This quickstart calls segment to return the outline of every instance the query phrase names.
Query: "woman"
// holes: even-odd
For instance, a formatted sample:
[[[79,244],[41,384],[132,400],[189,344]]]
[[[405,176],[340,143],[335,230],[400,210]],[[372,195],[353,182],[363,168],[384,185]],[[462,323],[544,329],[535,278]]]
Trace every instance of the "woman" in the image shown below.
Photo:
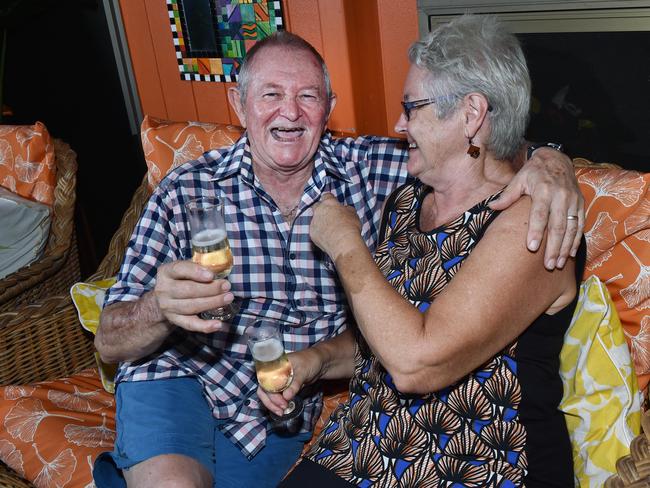
[[[463,16],[435,29],[426,40],[414,43],[409,53],[411,65],[404,87],[404,110],[395,129],[406,136],[410,148],[408,170],[416,179],[395,191],[385,206],[380,241],[373,260],[360,237],[360,226],[354,212],[339,205],[335,198],[324,198],[315,211],[310,232],[313,241],[334,260],[359,329],[290,356],[296,381],[282,396],[259,393],[268,408],[278,413],[302,385],[321,379],[352,375],[349,402],[339,407],[313,447],[282,486],[319,486],[350,486],[557,486],[573,486],[571,446],[562,414],[556,409],[562,396],[558,355],[574,309],[581,266],[570,260],[562,270],[546,271],[541,253],[531,253],[523,246],[531,200],[525,199],[498,214],[488,206],[515,174],[511,164],[525,132],[530,96],[530,78],[519,42],[492,17]]]

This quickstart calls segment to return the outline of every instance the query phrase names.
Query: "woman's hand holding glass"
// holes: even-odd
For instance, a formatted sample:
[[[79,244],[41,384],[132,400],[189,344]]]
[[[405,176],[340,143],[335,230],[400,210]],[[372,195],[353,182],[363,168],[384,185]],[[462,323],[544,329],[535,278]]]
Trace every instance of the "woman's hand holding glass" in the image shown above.
[[[314,350],[314,348],[308,348],[304,350],[287,354],[287,358],[292,368],[293,373],[293,377],[288,387],[281,392],[277,393],[273,393],[266,391],[263,387],[259,387],[257,392],[259,398],[268,410],[280,418],[290,406],[290,402],[296,397],[303,387],[311,384],[318,380],[322,375],[322,362],[319,355]]]
[[[304,385],[312,382],[319,377],[320,366],[315,368],[308,363],[303,362],[303,358],[309,357],[310,350],[291,354],[292,361],[284,349],[282,338],[281,326],[270,320],[259,320],[246,328],[245,333],[249,348],[254,360],[257,378],[260,386],[257,392],[260,399],[271,413],[271,424],[277,433],[293,434],[299,431],[302,424],[303,401],[298,394]]]

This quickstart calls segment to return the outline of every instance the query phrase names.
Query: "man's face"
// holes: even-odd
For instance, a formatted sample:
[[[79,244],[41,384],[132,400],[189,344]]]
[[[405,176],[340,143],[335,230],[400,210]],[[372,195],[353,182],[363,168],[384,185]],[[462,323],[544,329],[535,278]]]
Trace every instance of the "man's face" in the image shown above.
[[[242,124],[247,129],[254,165],[264,165],[267,169],[284,174],[293,174],[311,163],[335,101],[328,102],[321,66],[312,54],[303,50],[292,50],[281,47],[269,47],[259,52],[252,67],[246,100],[242,100],[236,90],[229,91],[230,101]]]

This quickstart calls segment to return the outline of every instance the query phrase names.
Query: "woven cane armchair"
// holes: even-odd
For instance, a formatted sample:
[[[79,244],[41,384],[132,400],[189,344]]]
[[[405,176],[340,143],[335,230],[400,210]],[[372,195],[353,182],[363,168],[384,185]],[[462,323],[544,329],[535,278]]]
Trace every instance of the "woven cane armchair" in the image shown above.
[[[57,172],[51,223],[48,241],[41,258],[30,265],[22,268],[0,280],[0,312],[9,311],[19,305],[29,303],[37,299],[67,292],[71,285],[80,280],[80,270],[74,225],[74,212],[76,196],[76,177],[77,165],[75,152],[64,142],[54,139]]]
[[[0,386],[26,384],[68,376],[95,365],[93,340],[80,326],[76,310],[66,289],[66,294],[43,299],[15,310],[0,313]],[[150,194],[145,178],[135,194],[118,230],[111,240],[108,252],[96,272],[88,281],[98,280],[114,276],[117,272],[133,229]],[[610,478],[605,485],[606,488],[631,488],[650,487],[650,438],[643,433],[634,439],[631,446],[631,454],[620,459],[617,464],[618,473]],[[25,481],[0,461],[0,486],[11,488],[34,488],[31,484]],[[642,419],[643,432],[650,433],[650,412],[646,412]],[[320,420],[328,418],[332,407],[323,408]]]
[[[77,313],[68,292],[68,284],[62,294],[46,298],[10,311],[0,312],[0,386],[32,383],[72,375],[95,365],[92,337],[85,333],[79,323]],[[117,273],[132,231],[150,194],[145,178],[135,194],[118,230],[111,240],[108,252],[90,281],[113,276]],[[0,487],[25,488],[34,486],[19,477],[0,461]]]

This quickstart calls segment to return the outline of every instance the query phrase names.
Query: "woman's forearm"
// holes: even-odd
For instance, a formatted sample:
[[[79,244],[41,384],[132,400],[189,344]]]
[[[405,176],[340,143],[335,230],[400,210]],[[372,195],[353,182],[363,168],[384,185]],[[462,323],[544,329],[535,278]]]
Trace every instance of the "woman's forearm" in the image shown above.
[[[347,329],[346,331],[331,339],[319,343],[312,347],[313,352],[319,356],[319,361],[321,365],[321,372],[320,379],[333,379],[350,378],[354,371],[355,338],[351,330]]]
[[[398,369],[405,364],[404,358],[409,357],[409,351],[414,351],[413,346],[422,340],[424,329],[424,319],[421,313],[396,292],[377,267],[364,242],[359,238],[353,247],[335,257],[335,265],[358,325],[367,343],[384,367],[389,371]]]

